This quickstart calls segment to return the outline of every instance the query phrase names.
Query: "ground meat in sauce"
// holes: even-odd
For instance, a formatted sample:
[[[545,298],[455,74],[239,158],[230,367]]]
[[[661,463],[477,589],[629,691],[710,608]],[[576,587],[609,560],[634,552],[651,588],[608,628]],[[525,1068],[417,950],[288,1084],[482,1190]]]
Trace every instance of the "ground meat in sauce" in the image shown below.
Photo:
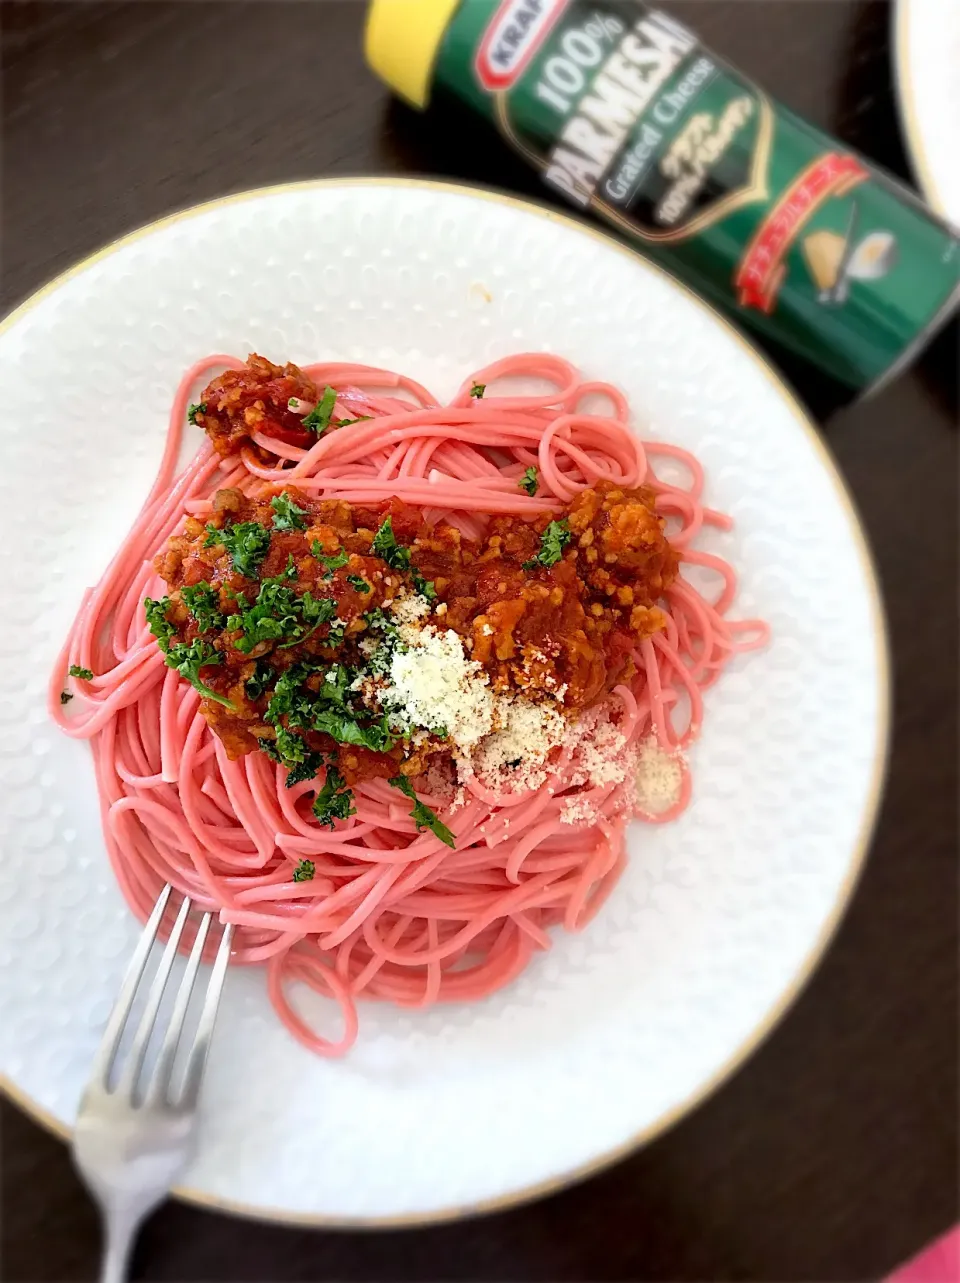
[[[204,698],[201,711],[234,759],[260,746],[277,732],[264,718],[271,691],[251,699],[247,684],[266,661],[275,675],[302,661],[365,665],[359,642],[372,635],[365,615],[413,589],[412,570],[434,585],[434,613],[423,622],[457,631],[470,655],[485,666],[495,690],[523,690],[529,697],[557,699],[568,711],[590,705],[634,671],[631,655],[639,640],[663,627],[664,617],[656,603],[677,574],[677,555],[667,540],[650,489],[629,490],[602,483],[580,494],[562,514],[543,513],[530,522],[496,518],[481,544],[470,542],[449,524],[426,525],[419,510],[397,501],[376,510],[314,499],[292,488],[277,488],[305,511],[303,530],[273,531],[256,580],[237,573],[230,556],[204,523],[191,517],[156,560],[156,568],[171,589],[168,618],[184,643],[198,638],[197,624],[179,594],[182,587],[210,583],[225,616],[236,610],[236,595],[254,600],[260,583],[292,569],[285,583],[297,594],[332,599],[342,639],[331,641],[329,624],[292,646],[264,640],[246,655],[237,650],[228,630],[202,634],[220,654],[222,663],[203,669],[203,681],[233,703],[235,712]],[[333,756],[349,783],[363,777],[420,773],[446,751],[443,741],[432,739],[412,749],[400,742],[388,753],[337,743],[326,735],[308,732],[309,747]],[[212,527],[252,521],[270,530],[274,516],[269,496],[254,501],[231,489],[216,494]],[[374,535],[388,516],[398,543],[411,549],[411,573],[394,570],[370,550]],[[540,550],[542,533],[551,520],[567,519],[572,537],[556,565],[523,568]],[[330,570],[320,554],[346,563]],[[324,677],[315,673],[305,684],[315,690]]]
[[[300,448],[308,448],[317,438],[303,427],[303,416],[292,413],[287,406],[292,397],[314,405],[319,394],[316,386],[296,365],[289,363],[281,367],[256,354],[251,354],[242,369],[227,371],[212,381],[202,393],[200,408],[195,415],[196,423],[205,430],[220,455],[228,456],[251,442],[252,433],[260,433]]]
[[[203,697],[201,711],[233,759],[278,742],[290,719],[265,716],[276,683],[294,664],[310,667],[301,687],[315,696],[330,664],[363,670],[376,632],[376,611],[428,582],[434,595],[426,624],[457,631],[469,656],[484,666],[494,690],[547,699],[572,712],[590,705],[633,674],[637,642],[664,627],[664,616],[657,603],[678,574],[678,555],[668,541],[650,488],[626,489],[602,482],[580,493],[561,513],[542,513],[530,520],[493,518],[483,541],[473,543],[448,524],[427,525],[420,510],[397,501],[375,508],[353,507],[345,502],[317,501],[291,487],[279,487],[254,500],[231,488],[217,492],[209,524],[190,517],[154,563],[170,590],[165,620],[176,631],[171,641],[212,646],[219,662],[204,665],[199,680],[233,707]],[[274,463],[276,458],[253,442],[255,433],[305,449],[318,439],[289,408],[290,398],[315,404],[321,390],[294,364],[279,366],[254,353],[242,369],[225,371],[204,390],[195,418],[223,457],[246,447]],[[383,751],[338,742],[329,735],[299,726],[297,732],[311,750],[334,760],[348,782],[371,776],[415,775],[450,760],[446,741],[424,734]],[[263,640],[244,653],[245,634],[224,625],[243,605],[255,602],[262,585],[273,580],[332,616],[292,643],[284,637]],[[263,527],[262,558],[241,574],[216,530],[247,522]],[[201,632],[181,593],[209,583],[221,621]],[[372,550],[373,537],[389,516],[396,542],[409,551],[410,568],[393,568]],[[551,521],[562,521],[570,537],[555,565],[540,565],[541,537]],[[271,497],[285,493],[303,513],[294,529],[275,529]]]

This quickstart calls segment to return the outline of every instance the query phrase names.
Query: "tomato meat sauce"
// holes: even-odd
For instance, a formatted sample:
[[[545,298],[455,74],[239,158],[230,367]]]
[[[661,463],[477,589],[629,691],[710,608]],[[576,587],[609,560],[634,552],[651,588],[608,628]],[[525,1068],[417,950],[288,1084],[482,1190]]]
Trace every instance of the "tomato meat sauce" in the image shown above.
[[[233,759],[258,749],[308,773],[303,756],[337,766],[346,780],[419,774],[451,747],[441,732],[407,735],[357,704],[383,638],[397,634],[390,615],[404,598],[421,597],[418,626],[457,633],[466,656],[482,666],[495,693],[519,693],[570,713],[588,707],[633,675],[636,646],[666,623],[658,602],[678,574],[678,557],[655,510],[654,491],[602,482],[581,492],[559,512],[542,512],[529,520],[495,516],[481,541],[468,540],[453,524],[426,522],[420,510],[396,500],[376,508],[313,498],[291,486],[266,487],[258,498],[228,489],[217,492],[208,522],[190,517],[154,563],[170,594],[154,606],[162,649],[200,691],[202,713]],[[242,370],[223,373],[205,389],[195,417],[221,455],[234,453],[257,433],[307,449],[317,438],[303,425],[302,402],[317,403],[319,390],[295,365],[279,366],[253,355]]]

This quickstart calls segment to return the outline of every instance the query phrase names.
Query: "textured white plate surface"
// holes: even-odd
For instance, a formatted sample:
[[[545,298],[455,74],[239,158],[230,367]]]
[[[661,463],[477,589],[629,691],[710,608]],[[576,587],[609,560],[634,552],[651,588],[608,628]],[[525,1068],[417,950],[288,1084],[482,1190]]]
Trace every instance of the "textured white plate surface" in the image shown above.
[[[895,54],[901,118],[917,180],[931,206],[956,225],[960,227],[960,0],[898,0],[896,8]]]
[[[707,501],[736,517],[736,533],[711,540],[741,570],[740,612],[769,619],[775,640],[767,651],[740,662],[708,696],[704,733],[692,756],[695,801],[678,824],[631,828],[629,870],[599,917],[582,936],[562,935],[509,990],[483,1003],[412,1014],[364,1004],[358,1047],[342,1062],[318,1060],[293,1041],[274,1018],[258,971],[230,972],[207,1079],[202,1146],[183,1183],[191,1196],[283,1218],[424,1218],[524,1196],[611,1157],[666,1125],[735,1066],[782,1012],[820,954],[857,876],[877,802],[886,736],[886,652],[877,590],[852,508],[817,436],[772,373],[731,330],[665,276],[598,235],[518,202],[438,185],[378,181],[299,185],[220,202],[155,225],[92,259],[25,306],[1,332],[3,566],[0,583],[0,1068],[14,1094],[67,1127],[136,933],[106,864],[88,746],[65,739],[45,719],[44,682],[85,585],[94,582],[140,505],[159,457],[171,394],[182,371],[199,353],[260,351],[278,360],[350,359],[395,367],[448,395],[466,372],[514,350],[551,349],[626,390],[642,432],[693,448],[708,469]]]

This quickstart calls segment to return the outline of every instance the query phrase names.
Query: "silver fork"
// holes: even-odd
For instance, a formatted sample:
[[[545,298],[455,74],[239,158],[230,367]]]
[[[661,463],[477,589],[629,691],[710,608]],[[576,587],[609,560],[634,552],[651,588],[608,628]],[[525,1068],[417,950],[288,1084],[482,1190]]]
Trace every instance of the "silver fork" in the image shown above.
[[[226,926],[215,958],[192,1047],[187,1054],[181,1089],[173,1098],[172,1080],[175,1061],[212,914],[203,914],[152,1073],[143,1075],[144,1058],[155,1028],[164,991],[191,908],[191,900],[184,899],[150,987],[142,1015],[114,1087],[109,1086],[120,1042],[171,892],[169,883],[161,892],[131,960],[99,1048],[79,1112],[73,1138],[73,1159],[101,1210],[105,1241],[101,1283],[123,1283],[134,1238],[144,1218],[163,1200],[193,1151],[198,1098],[230,952],[233,926]]]

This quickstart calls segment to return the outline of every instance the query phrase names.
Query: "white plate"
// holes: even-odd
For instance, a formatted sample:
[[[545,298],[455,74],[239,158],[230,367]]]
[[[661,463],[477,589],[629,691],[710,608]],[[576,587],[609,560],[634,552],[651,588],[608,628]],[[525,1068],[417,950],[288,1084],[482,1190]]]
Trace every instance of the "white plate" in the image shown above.
[[[917,180],[931,206],[954,224],[960,226],[960,43],[960,3],[956,0],[898,0],[896,8],[895,58],[901,118]]]
[[[629,868],[601,915],[581,937],[562,934],[511,988],[483,1003],[413,1014],[365,1003],[358,1047],[342,1062],[317,1060],[290,1038],[271,1013],[260,972],[230,973],[206,1083],[202,1147],[185,1180],[186,1197],[280,1219],[377,1222],[437,1218],[518,1200],[595,1169],[666,1127],[734,1069],[780,1017],[822,952],[856,880],[877,805],[887,733],[886,649],[878,592],[856,515],[819,437],[777,377],[735,332],[659,270],[570,220],[500,196],[424,183],[376,180],[301,184],[218,201],[153,225],[89,260],[25,304],[0,331],[4,468],[0,489],[8,565],[0,574],[0,1067],[14,1096],[61,1128],[70,1126],[93,1052],[138,928],[125,909],[104,856],[88,746],[64,738],[45,718],[44,682],[85,585],[94,581],[137,510],[159,456],[171,394],[182,371],[199,353],[261,351],[276,358],[361,360],[400,369],[445,394],[469,371],[513,350],[551,349],[626,390],[642,431],[691,447],[707,467],[709,503],[734,514],[736,533],[714,538],[742,573],[741,611],[772,623],[773,645],[736,665],[708,695],[704,735],[692,754],[695,800],[678,824],[631,828]]]

